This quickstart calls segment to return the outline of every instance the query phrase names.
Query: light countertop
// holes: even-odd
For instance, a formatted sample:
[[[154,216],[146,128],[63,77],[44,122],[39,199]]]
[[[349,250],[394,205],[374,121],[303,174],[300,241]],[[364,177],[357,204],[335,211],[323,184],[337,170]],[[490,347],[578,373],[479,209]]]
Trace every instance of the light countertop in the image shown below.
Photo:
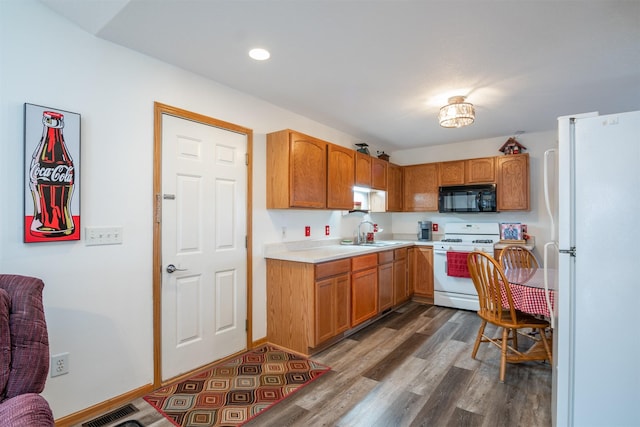
[[[433,241],[403,240],[383,240],[385,246],[355,245],[342,245],[338,239],[334,241],[294,242],[265,245],[264,252],[264,258],[307,263],[319,263],[356,256],[363,255],[419,245],[428,246],[433,246]]]

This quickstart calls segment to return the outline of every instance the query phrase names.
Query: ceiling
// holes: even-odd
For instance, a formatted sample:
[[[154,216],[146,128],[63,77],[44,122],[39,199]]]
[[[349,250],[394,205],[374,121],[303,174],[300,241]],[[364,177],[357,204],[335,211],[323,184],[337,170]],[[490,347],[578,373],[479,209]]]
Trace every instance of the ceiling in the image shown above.
[[[640,2],[636,0],[549,1],[533,0],[277,0],[101,0],[39,0],[46,5],[98,37],[170,63],[355,136],[359,140],[388,151],[555,129],[557,116],[593,111],[603,114],[640,109]],[[476,107],[476,122],[470,126],[456,129],[441,128],[436,120],[439,108],[452,96],[463,95]],[[271,60],[260,62],[249,59],[247,52],[252,47],[264,47],[271,51]]]

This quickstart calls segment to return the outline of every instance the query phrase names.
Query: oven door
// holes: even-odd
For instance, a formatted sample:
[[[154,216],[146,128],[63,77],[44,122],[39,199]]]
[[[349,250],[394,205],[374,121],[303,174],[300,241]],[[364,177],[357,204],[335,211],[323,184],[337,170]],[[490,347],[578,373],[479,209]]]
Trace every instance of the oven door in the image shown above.
[[[472,279],[468,278],[449,276],[447,272],[447,250],[434,249],[434,305],[470,310],[479,310],[478,297]]]

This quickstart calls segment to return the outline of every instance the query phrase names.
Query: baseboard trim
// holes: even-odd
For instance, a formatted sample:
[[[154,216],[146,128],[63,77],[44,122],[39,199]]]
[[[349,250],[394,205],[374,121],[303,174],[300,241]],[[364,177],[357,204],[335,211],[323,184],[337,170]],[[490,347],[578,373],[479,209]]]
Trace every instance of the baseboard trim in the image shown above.
[[[88,421],[104,413],[108,412],[132,401],[136,399],[144,396],[150,393],[154,390],[152,384],[148,384],[130,391],[121,395],[95,405],[80,411],[55,420],[56,427],[66,427]]]
[[[262,339],[256,340],[252,342],[252,349],[256,348],[260,346],[268,343],[267,337],[263,337]]]

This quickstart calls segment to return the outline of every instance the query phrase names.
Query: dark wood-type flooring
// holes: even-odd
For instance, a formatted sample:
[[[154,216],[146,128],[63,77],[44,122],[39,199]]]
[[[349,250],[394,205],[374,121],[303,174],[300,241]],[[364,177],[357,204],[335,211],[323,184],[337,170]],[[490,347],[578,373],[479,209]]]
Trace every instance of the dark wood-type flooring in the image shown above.
[[[475,312],[457,310],[410,302],[387,316],[322,352],[312,356],[313,360],[331,366],[331,371],[250,421],[247,426],[489,426],[519,426],[538,427],[551,426],[551,368],[548,363],[534,362],[508,364],[505,382],[499,383],[499,349],[491,344],[482,344],[475,361],[470,356],[480,322]],[[141,424],[162,427],[172,425],[151,412]],[[143,407],[146,403],[139,398],[134,404]],[[518,343],[526,344],[523,337]]]

